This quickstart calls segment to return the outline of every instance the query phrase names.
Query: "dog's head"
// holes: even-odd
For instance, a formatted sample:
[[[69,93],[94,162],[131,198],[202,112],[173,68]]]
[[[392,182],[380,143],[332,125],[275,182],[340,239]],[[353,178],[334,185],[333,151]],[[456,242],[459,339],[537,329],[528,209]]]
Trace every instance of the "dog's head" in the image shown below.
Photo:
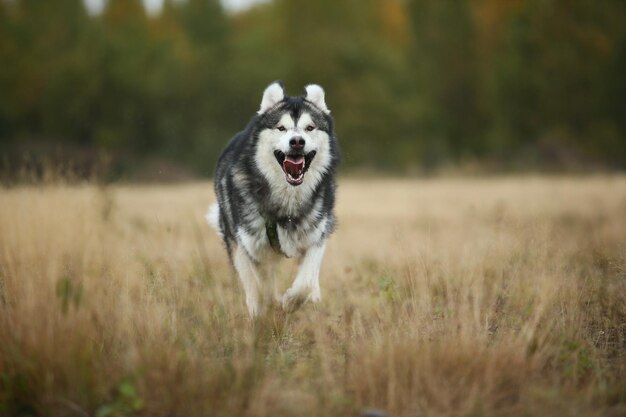
[[[282,83],[276,81],[265,89],[258,115],[258,133],[255,159],[258,167],[270,181],[285,181],[292,186],[297,186],[306,182],[317,182],[323,173],[329,169],[334,162],[334,143],[333,122],[325,102],[325,92],[319,85],[308,85],[305,89],[305,95],[297,97],[286,96]]]

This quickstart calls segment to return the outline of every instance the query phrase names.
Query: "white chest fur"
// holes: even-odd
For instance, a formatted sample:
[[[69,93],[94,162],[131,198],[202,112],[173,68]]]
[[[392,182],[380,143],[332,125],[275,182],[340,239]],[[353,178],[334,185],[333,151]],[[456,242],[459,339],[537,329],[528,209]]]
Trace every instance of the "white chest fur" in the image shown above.
[[[281,250],[289,258],[296,257],[302,254],[312,246],[320,244],[328,221],[327,217],[323,217],[314,224],[302,222],[298,227],[283,226],[277,225],[277,232]],[[250,257],[257,261],[260,261],[270,255],[273,250],[267,236],[266,226],[264,221],[259,221],[256,226],[252,231],[247,231],[242,228],[238,229],[237,234],[237,239],[239,243],[243,245]]]

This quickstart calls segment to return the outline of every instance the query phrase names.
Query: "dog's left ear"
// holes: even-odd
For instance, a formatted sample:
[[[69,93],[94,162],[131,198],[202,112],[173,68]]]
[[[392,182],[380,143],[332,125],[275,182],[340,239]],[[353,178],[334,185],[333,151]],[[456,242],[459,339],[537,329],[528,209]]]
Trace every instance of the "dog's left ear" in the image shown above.
[[[305,99],[313,104],[325,113],[329,115],[330,111],[325,102],[325,93],[321,86],[314,84],[305,86],[306,94]]]
[[[285,96],[284,89],[283,85],[281,81],[275,81],[266,88],[264,92],[260,108],[258,112],[259,115],[264,113],[275,105],[279,102],[283,100]]]

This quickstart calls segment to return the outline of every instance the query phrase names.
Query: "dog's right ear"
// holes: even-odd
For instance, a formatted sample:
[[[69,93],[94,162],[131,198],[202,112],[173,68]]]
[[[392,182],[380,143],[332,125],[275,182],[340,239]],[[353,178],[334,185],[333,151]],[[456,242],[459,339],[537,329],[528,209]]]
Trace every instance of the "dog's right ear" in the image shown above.
[[[264,113],[271,108],[284,99],[285,95],[283,85],[281,81],[275,81],[266,88],[264,92],[260,108],[258,112],[259,115]]]

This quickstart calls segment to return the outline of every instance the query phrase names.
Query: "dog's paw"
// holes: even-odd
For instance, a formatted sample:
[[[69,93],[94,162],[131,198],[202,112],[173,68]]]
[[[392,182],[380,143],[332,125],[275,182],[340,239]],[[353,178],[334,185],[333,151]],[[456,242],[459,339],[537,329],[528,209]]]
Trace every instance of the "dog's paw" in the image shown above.
[[[291,312],[296,310],[300,308],[302,304],[306,301],[307,294],[301,291],[295,291],[292,287],[285,292],[282,298],[282,304],[283,310],[287,312]]]
[[[296,310],[300,308],[305,302],[309,301],[314,303],[318,303],[321,299],[320,289],[311,289],[307,288],[305,289],[293,288],[293,287],[288,289],[285,293],[282,298],[282,306],[284,311],[291,312]]]
[[[316,288],[312,289],[307,298],[307,301],[309,301],[316,304],[320,302],[321,300],[321,293],[319,288]]]
[[[261,306],[257,299],[250,297],[246,297],[246,303],[249,315],[252,319],[260,315],[261,311]]]

